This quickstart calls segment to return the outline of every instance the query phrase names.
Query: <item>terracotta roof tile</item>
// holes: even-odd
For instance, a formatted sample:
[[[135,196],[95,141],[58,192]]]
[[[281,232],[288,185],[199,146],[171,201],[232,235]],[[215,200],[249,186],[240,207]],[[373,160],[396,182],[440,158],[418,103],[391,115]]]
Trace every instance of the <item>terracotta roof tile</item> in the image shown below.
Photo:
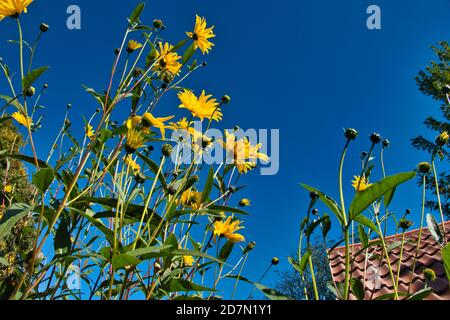
[[[404,234],[406,242],[404,246],[402,260],[400,264],[400,245],[390,251],[389,257],[395,277],[400,266],[399,292],[407,292],[411,281],[411,292],[417,292],[425,287],[425,280],[423,274],[423,270],[428,268],[433,270],[436,274],[437,278],[435,282],[430,282],[429,285],[433,289],[433,293],[428,296],[425,300],[450,300],[450,291],[449,284],[444,267],[441,260],[441,249],[432,236],[427,228],[423,228],[414,275],[412,271],[416,254],[419,233],[419,229],[410,231]],[[365,285],[365,299],[374,299],[383,295],[393,293],[393,286],[386,259],[380,261],[380,257],[384,255],[380,245],[374,245],[366,251],[360,252],[362,244],[355,244],[350,247],[353,256],[352,271],[352,277],[358,279],[362,280]],[[330,263],[333,279],[337,283],[343,282],[345,278],[345,247],[339,247],[329,252]],[[401,241],[402,235],[399,234],[384,238],[387,245],[391,245]],[[450,221],[445,223],[447,235],[447,239],[450,239]],[[350,299],[356,299],[351,293]]]

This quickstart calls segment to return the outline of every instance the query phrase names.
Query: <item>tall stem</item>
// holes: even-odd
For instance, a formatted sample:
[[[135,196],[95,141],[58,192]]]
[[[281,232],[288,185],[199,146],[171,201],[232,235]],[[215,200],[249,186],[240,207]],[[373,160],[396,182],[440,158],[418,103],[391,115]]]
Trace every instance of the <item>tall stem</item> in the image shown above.
[[[422,209],[420,226],[418,238],[418,241],[414,258],[411,275],[410,281],[408,287],[408,295],[410,292],[412,283],[415,271],[421,243],[423,230],[423,226],[425,214],[425,210],[426,190],[426,176],[423,177],[422,186]]]
[[[441,201],[440,196],[439,186],[436,168],[435,165],[435,158],[433,155],[432,162],[432,166],[434,178],[436,193],[438,204],[440,214],[442,225],[444,236],[444,243],[447,243],[447,235],[445,225],[445,219],[443,213]]]
[[[350,240],[349,229],[347,225],[348,224],[347,219],[345,205],[343,187],[343,166],[347,150],[350,143],[350,139],[348,139],[342,153],[339,169],[339,186],[340,198],[343,222],[344,226],[343,225],[345,236],[345,269],[344,292],[344,299],[347,300],[349,296],[350,280],[350,250],[349,246]]]

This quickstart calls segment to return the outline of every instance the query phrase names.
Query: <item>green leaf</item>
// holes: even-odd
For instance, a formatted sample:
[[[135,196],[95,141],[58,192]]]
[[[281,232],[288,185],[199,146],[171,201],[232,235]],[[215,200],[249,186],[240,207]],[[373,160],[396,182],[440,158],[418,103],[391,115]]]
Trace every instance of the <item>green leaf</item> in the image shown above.
[[[305,252],[305,253],[301,258],[299,265],[300,273],[303,274],[307,266],[309,259],[311,255],[311,252],[309,250]]]
[[[186,50],[183,56],[182,61],[182,65],[184,65],[188,62],[195,52],[195,43],[193,42]]]
[[[211,193],[213,185],[214,179],[214,171],[212,167],[211,166],[202,194],[201,203],[205,203],[208,199]]]
[[[365,216],[361,214],[360,214],[353,220],[366,227],[367,227],[373,231],[378,235],[380,235],[380,233],[377,227],[374,222]]]
[[[341,209],[337,203],[330,197],[325,194],[319,190],[305,184],[300,184],[303,188],[311,192],[317,192],[319,195],[319,199],[333,212],[343,226],[344,220],[344,216]]]
[[[170,280],[170,281],[166,286],[165,291],[170,292],[181,292],[185,293],[190,291],[203,292],[212,292],[216,291],[215,289],[206,287],[201,285],[199,285],[184,279],[178,279],[174,278]]]
[[[358,231],[360,240],[364,246],[367,246],[369,242],[368,239],[367,233],[365,232],[364,227],[360,224],[358,224]]]
[[[427,214],[426,219],[429,231],[437,243],[442,246],[444,245],[444,242],[443,235],[440,228],[433,215],[431,214]]]
[[[129,18],[129,22],[130,26],[133,26],[140,23],[140,17],[145,7],[145,3],[143,2],[141,3],[139,3],[135,8]]]
[[[447,244],[443,249],[441,255],[442,253],[442,258],[446,273],[447,277],[450,283],[450,244]]]
[[[6,158],[6,157],[20,160],[26,162],[30,164],[35,165],[35,161],[34,157],[31,157],[19,154],[0,154],[0,158]],[[40,168],[48,168],[49,166],[48,164],[43,161],[38,159],[38,163]]]
[[[29,205],[21,203],[17,203],[12,205],[9,209],[7,209],[5,214],[1,221],[0,228],[0,240],[9,235],[12,229],[17,223],[20,220],[29,214],[33,209]]]
[[[351,204],[349,213],[350,217],[350,220],[354,220],[357,216],[365,210],[373,203],[378,199],[390,191],[403,183],[410,180],[414,178],[416,174],[415,172],[406,172],[387,177],[378,182],[375,183],[365,190],[357,192]]]
[[[407,300],[418,301],[424,300],[427,297],[433,292],[432,288],[425,288],[421,290],[417,292],[416,292],[407,298]]]
[[[248,215],[248,213],[242,210],[235,208],[226,206],[216,205],[211,205],[207,207],[209,208],[207,209],[218,212],[223,212],[234,213],[244,215]]]
[[[63,255],[68,253],[70,249],[71,245],[71,241],[70,234],[68,228],[67,219],[63,218],[59,224],[58,228],[55,235],[54,244],[54,249],[56,253],[56,254]]]
[[[364,286],[361,280],[359,279],[351,279],[351,289],[353,293],[358,300],[364,300],[365,295]]]
[[[33,175],[32,183],[33,181],[33,183],[42,194],[44,194],[48,189],[52,183],[54,179],[54,173],[52,168],[43,168],[45,169],[41,169]]]
[[[273,289],[271,289],[261,284],[257,283],[255,283],[255,287],[261,291],[268,299],[273,300],[293,300],[292,298],[285,296],[279,292]]]
[[[31,87],[36,80],[50,67],[46,66],[34,70],[32,71],[28,74],[22,79],[22,83],[24,90],[26,90]]]
[[[384,204],[385,208],[388,208],[393,199],[395,194],[396,188],[393,188],[393,189],[387,192],[384,197]]]
[[[141,262],[137,257],[126,254],[122,254],[114,256],[113,255],[112,262],[113,268],[116,270],[124,268],[130,266],[135,266],[139,264]]]
[[[328,234],[331,229],[331,221],[330,217],[326,214],[323,215],[322,228],[322,233],[324,238],[326,238]]]
[[[156,175],[158,173],[159,169],[159,165],[157,165],[154,161],[138,152],[135,154],[142,159],[149,167],[152,172]],[[159,173],[158,179],[160,182],[164,190],[167,192],[168,188],[166,181],[162,172]]]
[[[227,241],[222,247],[219,254],[218,259],[223,260],[221,261],[226,261],[232,252],[232,251],[234,247],[234,243],[230,241]]]

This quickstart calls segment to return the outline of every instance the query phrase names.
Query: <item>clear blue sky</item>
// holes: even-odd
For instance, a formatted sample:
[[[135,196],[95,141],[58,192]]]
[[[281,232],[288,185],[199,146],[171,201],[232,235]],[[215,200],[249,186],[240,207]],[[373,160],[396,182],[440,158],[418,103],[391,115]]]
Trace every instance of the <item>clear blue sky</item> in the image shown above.
[[[347,194],[351,195],[350,179],[360,171],[359,153],[369,148],[368,135],[375,130],[390,139],[393,145],[386,153],[386,165],[388,173],[412,170],[417,163],[428,158],[410,146],[410,139],[420,134],[430,135],[421,124],[427,115],[436,113],[438,105],[418,92],[413,76],[434,58],[429,46],[450,37],[450,2],[446,0],[374,1],[353,0],[341,1],[269,0],[251,1],[234,0],[220,1],[148,1],[143,20],[150,24],[154,18],[161,18],[167,26],[166,39],[174,43],[184,36],[184,31],[191,30],[196,13],[207,17],[209,24],[215,24],[214,50],[206,59],[208,67],[187,81],[187,85],[198,90],[204,88],[218,96],[227,93],[232,96],[232,103],[225,108],[221,128],[279,128],[281,132],[281,162],[279,175],[269,177],[251,174],[240,180],[248,186],[241,195],[252,199],[251,216],[246,219],[245,237],[258,243],[245,275],[255,280],[263,271],[273,255],[281,258],[280,270],[288,267],[286,256],[297,245],[298,225],[308,204],[308,194],[297,185],[302,182],[315,186],[337,198],[336,178],[339,157],[343,144],[342,127],[354,127],[360,131],[360,137],[352,147],[346,167]],[[78,114],[90,115],[96,106],[91,97],[82,90],[81,83],[102,90],[106,85],[114,50],[118,45],[127,22],[125,18],[138,1],[120,1],[57,0],[37,0],[29,8],[30,14],[22,18],[27,37],[30,41],[42,20],[52,27],[41,43],[35,65],[51,65],[44,79],[51,87],[41,103],[47,107],[45,129],[40,131],[36,140],[39,153],[46,154],[51,139],[62,121],[67,103],[72,103]],[[392,210],[399,212],[411,207],[416,217],[420,207],[420,190],[412,182],[399,190]],[[8,62],[14,57],[12,47],[4,41],[16,36],[15,24],[6,20],[1,23],[0,54]],[[67,5],[78,4],[82,11],[82,31],[70,31],[65,27]],[[366,28],[366,8],[372,4],[380,5],[382,12],[382,31],[371,31]],[[159,107],[169,115],[178,103],[173,94]],[[73,120],[81,123],[81,118]]]

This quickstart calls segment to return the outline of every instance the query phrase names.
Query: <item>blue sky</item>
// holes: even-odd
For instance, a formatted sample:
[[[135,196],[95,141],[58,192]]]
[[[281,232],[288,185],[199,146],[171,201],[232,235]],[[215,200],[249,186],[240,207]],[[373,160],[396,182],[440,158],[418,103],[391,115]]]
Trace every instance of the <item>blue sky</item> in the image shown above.
[[[353,192],[350,185],[351,177],[360,171],[359,153],[369,147],[368,135],[375,130],[391,141],[392,146],[385,154],[388,174],[412,170],[419,161],[428,160],[426,155],[411,148],[410,139],[420,134],[433,137],[421,124],[427,115],[437,113],[438,105],[418,92],[414,76],[434,58],[429,46],[450,37],[450,21],[448,17],[450,2],[446,0],[376,1],[351,0],[343,1],[268,0],[252,1],[233,0],[223,1],[160,1],[148,1],[143,20],[150,24],[154,18],[162,19],[167,27],[165,39],[172,42],[182,39],[184,32],[191,29],[196,13],[207,17],[209,24],[214,24],[216,34],[214,51],[205,58],[209,66],[188,80],[186,85],[197,90],[205,89],[219,97],[227,92],[232,98],[232,103],[224,108],[224,118],[220,128],[280,128],[281,141],[280,172],[275,176],[263,176],[253,173],[241,180],[247,187],[240,196],[252,198],[251,216],[246,219],[245,237],[258,243],[248,265],[246,275],[254,280],[264,271],[272,256],[281,257],[280,269],[288,268],[286,256],[297,245],[298,225],[308,205],[308,194],[297,185],[302,182],[312,185],[337,198],[337,173],[339,156],[344,143],[342,132],[343,127],[355,127],[361,135],[351,148],[345,170],[346,191],[349,199]],[[126,24],[126,17],[138,1],[116,1],[58,0],[37,0],[29,8],[30,14],[22,17],[26,39],[33,39],[41,21],[48,23],[51,29],[45,36],[38,50],[35,66],[51,65],[44,79],[51,86],[41,103],[46,106],[46,130],[39,131],[36,141],[39,154],[46,155],[51,139],[63,120],[66,103],[71,103],[76,111],[73,122],[81,123],[81,114],[90,115],[96,107],[94,100],[83,91],[82,83],[100,90],[106,86],[113,56],[112,51],[118,46]],[[412,182],[399,190],[392,209],[399,213],[410,207],[416,218],[420,208],[420,190]],[[15,24],[8,20],[1,22],[0,54],[13,70],[18,68],[10,60],[14,58],[14,47],[6,44],[6,40],[16,36]],[[82,12],[82,30],[72,32],[66,28],[66,8],[72,4],[80,5]],[[382,30],[371,31],[366,28],[366,8],[373,3],[379,5],[382,11]],[[162,115],[171,114],[178,104],[173,94],[160,105]],[[270,284],[274,280],[270,276],[266,282]],[[2,92],[6,84],[0,82]]]

